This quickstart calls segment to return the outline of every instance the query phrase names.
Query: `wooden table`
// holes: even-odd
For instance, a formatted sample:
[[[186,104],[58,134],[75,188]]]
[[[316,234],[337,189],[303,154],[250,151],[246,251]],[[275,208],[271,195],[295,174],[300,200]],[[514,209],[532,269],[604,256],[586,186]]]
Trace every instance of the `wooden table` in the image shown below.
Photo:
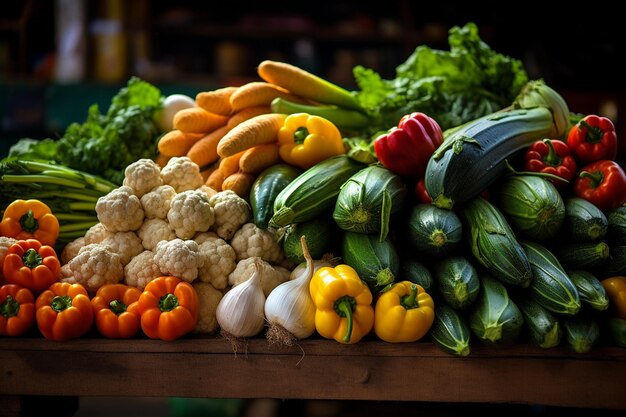
[[[303,341],[297,346],[287,347],[272,345],[262,338],[250,340],[235,353],[230,342],[218,336],[188,337],[172,342],[138,339],[117,341],[97,338],[80,339],[62,343],[49,341],[42,338],[0,339],[0,398],[7,404],[23,395],[64,396],[122,396],[240,398],[325,399],[538,404],[571,407],[626,409],[626,350],[618,347],[599,347],[587,354],[575,354],[564,348],[544,350],[525,345],[518,345],[502,348],[475,346],[469,358],[452,357],[430,343],[390,344],[371,339],[349,346],[326,340],[312,339]]]

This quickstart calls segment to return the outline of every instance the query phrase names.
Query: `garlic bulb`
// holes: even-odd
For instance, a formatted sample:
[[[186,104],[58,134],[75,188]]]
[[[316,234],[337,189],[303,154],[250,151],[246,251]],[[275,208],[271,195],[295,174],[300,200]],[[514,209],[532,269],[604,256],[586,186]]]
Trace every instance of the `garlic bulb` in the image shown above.
[[[319,269],[323,267],[334,267],[338,265],[340,258],[334,256],[330,254],[325,254],[322,258],[317,260],[313,260],[313,275]],[[291,273],[289,279],[292,280],[301,275],[305,270],[307,266],[307,262],[305,261],[294,268]]]
[[[266,299],[261,286],[261,278],[260,269],[255,261],[255,272],[248,280],[232,288],[223,296],[218,305],[216,311],[216,318],[222,330],[235,337],[243,338],[255,336],[263,330],[265,322],[264,313],[264,306]]]
[[[268,296],[265,305],[265,315],[270,325],[268,333],[268,340],[277,339],[288,345],[292,339],[301,339],[311,336],[315,330],[315,306],[309,292],[309,283],[314,273],[314,262],[309,253],[304,236],[301,236],[301,242],[306,262],[306,268],[297,276],[292,279],[277,286]],[[287,335],[275,335],[281,328],[287,331]]]

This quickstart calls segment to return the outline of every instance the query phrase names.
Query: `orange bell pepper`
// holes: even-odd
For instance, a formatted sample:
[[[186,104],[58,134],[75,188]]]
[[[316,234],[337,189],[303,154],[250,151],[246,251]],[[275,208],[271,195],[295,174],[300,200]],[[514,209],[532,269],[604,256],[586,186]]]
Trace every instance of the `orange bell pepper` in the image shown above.
[[[607,293],[609,300],[609,304],[616,317],[626,320],[626,276],[616,276],[604,279],[601,282]]]
[[[85,287],[80,284],[73,284],[56,282],[38,296],[36,300],[36,320],[39,330],[45,338],[55,341],[64,341],[80,337],[89,331],[93,323],[93,309]]]
[[[29,289],[13,284],[6,284],[0,287],[0,335],[5,336],[19,336],[27,332],[31,328],[35,321],[35,302],[33,294]]]
[[[6,253],[3,265],[3,274],[7,282],[25,287],[37,294],[42,292],[59,279],[61,267],[60,262],[54,249],[50,246],[41,244],[38,240],[32,239],[20,240],[10,246]]]
[[[138,288],[129,286],[124,284],[108,284],[99,288],[91,303],[93,307],[96,327],[103,336],[110,338],[129,338],[137,334],[140,328],[141,317],[137,309],[139,299],[141,292]]]
[[[151,338],[172,341],[190,332],[195,328],[199,315],[199,298],[195,289],[188,283],[174,276],[161,276],[149,282],[146,286],[138,301],[138,310],[141,316],[141,327],[144,333]]]
[[[39,241],[44,245],[54,246],[58,237],[60,228],[58,220],[45,203],[35,199],[25,200],[18,199],[9,204],[5,210],[0,225],[0,235],[5,236],[12,237],[19,240],[31,239],[35,239]]]

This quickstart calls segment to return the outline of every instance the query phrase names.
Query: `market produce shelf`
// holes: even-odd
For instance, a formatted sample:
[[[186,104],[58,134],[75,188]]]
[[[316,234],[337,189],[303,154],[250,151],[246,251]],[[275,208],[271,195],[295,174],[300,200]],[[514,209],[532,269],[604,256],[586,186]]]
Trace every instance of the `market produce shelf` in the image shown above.
[[[0,339],[0,398],[14,398],[25,395],[62,396],[127,396],[231,398],[326,399],[536,404],[571,407],[626,409],[626,349],[601,345],[587,354],[576,354],[563,347],[545,350],[526,345],[516,345],[505,347],[474,346],[470,356],[463,358],[448,355],[430,342],[391,344],[372,339],[364,340],[354,345],[345,345],[318,338],[307,339],[292,347],[270,345],[264,338],[255,338],[237,346],[236,353],[230,341],[218,336],[195,336],[167,342],[146,339],[118,340],[83,338],[66,342],[53,342],[40,338]]]

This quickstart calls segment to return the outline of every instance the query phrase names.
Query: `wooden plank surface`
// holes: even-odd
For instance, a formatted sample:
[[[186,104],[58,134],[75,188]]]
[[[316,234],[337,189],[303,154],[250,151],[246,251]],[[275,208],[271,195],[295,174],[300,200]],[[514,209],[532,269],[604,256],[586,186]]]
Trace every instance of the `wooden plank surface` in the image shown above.
[[[195,337],[169,342],[140,339],[118,341],[96,338],[57,343],[40,338],[0,339],[0,395],[163,396],[222,398],[280,398],[463,402],[537,404],[576,407],[626,409],[626,350],[613,347],[599,347],[588,354],[575,354],[564,348],[544,350],[525,345],[499,348],[476,346],[469,357],[459,358],[446,354],[430,343],[390,344],[375,340],[365,340],[355,345],[345,346],[333,341],[314,339],[303,341],[298,346],[286,347],[271,346],[263,339],[251,339],[235,353],[231,343],[219,337]]]

